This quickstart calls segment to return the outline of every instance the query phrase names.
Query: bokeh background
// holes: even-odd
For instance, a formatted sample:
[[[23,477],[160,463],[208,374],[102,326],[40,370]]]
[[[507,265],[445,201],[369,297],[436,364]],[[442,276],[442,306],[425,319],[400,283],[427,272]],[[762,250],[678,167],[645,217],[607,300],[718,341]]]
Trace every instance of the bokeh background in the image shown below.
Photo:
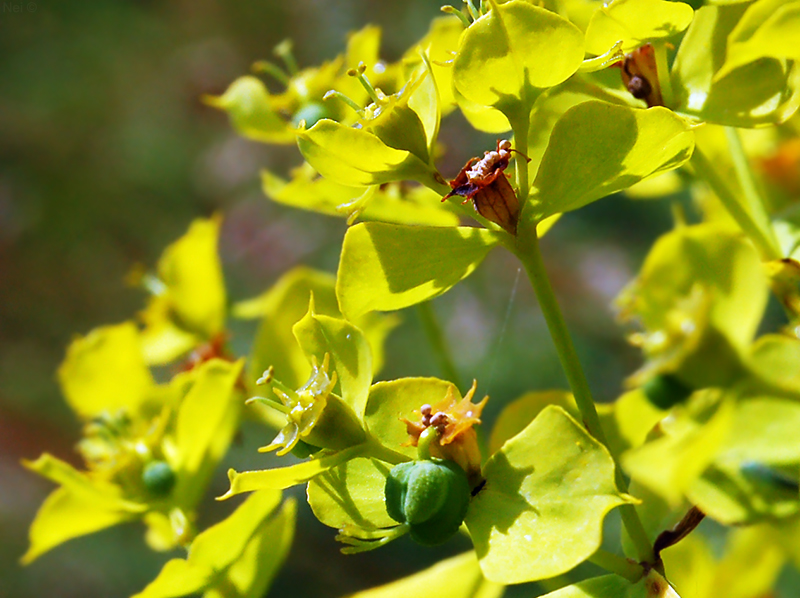
[[[282,172],[301,161],[295,148],[271,148],[238,138],[223,115],[200,102],[202,94],[219,94],[257,59],[272,58],[272,47],[290,36],[301,68],[331,58],[343,50],[346,33],[370,23],[383,27],[382,58],[394,61],[425,32],[441,3],[433,0],[378,2],[367,0],[236,0],[117,1],[11,0],[0,10],[0,598],[128,596],[146,586],[169,556],[147,551],[140,525],[122,526],[65,544],[24,569],[16,562],[27,546],[27,528],[51,485],[21,468],[18,461],[48,451],[75,464],[79,425],[61,398],[54,373],[71,338],[100,325],[127,320],[143,306],[143,294],[125,285],[125,274],[136,264],[153,265],[164,246],[182,234],[193,218],[219,212],[225,216],[221,247],[231,298],[244,299],[265,290],[284,272],[301,262],[335,272],[344,222],[271,204],[260,192],[259,168]],[[651,240],[671,225],[666,202],[644,204],[613,196],[565,218],[544,243],[545,256],[594,390],[600,399],[612,400],[638,360],[615,321],[610,301],[633,276]],[[434,302],[464,380],[479,379],[479,392],[491,394],[487,419],[524,390],[566,386],[530,288],[511,256],[497,252],[465,283]],[[315,522],[305,506],[289,563],[275,583],[271,596],[338,596],[402,576],[467,546],[461,538],[436,551],[413,546],[406,538],[373,554],[343,557],[330,530]],[[409,309],[389,341],[387,366],[381,378],[440,374],[414,311]],[[449,151],[439,170],[453,177],[468,158],[494,146],[494,137],[474,133],[457,114],[444,123],[441,140]],[[270,431],[248,426],[212,485],[212,496],[227,489],[224,468],[263,467],[265,460],[253,450],[270,439]],[[200,525],[220,520],[234,505],[206,501]],[[246,348],[250,330],[242,327],[235,342]]]

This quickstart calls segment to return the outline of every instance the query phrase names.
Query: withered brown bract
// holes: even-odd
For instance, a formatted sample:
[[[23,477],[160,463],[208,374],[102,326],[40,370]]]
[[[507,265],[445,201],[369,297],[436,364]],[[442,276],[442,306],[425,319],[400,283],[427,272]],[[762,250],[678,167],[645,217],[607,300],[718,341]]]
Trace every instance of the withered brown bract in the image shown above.
[[[651,44],[646,44],[625,55],[623,62],[615,65],[621,67],[623,83],[628,91],[637,99],[643,99],[649,107],[664,105],[660,87],[658,80],[656,63],[654,50]]]

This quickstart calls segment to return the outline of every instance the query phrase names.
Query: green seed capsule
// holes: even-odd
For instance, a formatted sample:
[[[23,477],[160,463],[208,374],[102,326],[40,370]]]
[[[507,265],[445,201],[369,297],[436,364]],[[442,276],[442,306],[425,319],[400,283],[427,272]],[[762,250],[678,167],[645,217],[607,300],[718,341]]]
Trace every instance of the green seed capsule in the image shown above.
[[[679,403],[684,402],[694,391],[675,376],[670,374],[663,374],[654,377],[642,386],[642,390],[650,402],[659,409],[666,410]]]
[[[332,116],[327,107],[322,104],[315,102],[309,102],[301,107],[294,115],[292,119],[292,123],[296,128],[301,121],[305,121],[307,129],[312,127],[320,120],[326,118],[331,118]]]
[[[429,545],[436,545],[444,542],[457,532],[466,514],[470,498],[470,489],[466,474],[455,462],[441,460],[427,460],[404,463],[394,467],[387,478],[385,489],[386,506],[388,514],[398,522],[408,524],[411,537],[420,544]]]
[[[164,461],[156,460],[158,461],[152,461],[145,466],[142,475],[142,482],[150,495],[161,498],[167,496],[171,491],[175,484],[176,480],[175,475],[169,464]]]

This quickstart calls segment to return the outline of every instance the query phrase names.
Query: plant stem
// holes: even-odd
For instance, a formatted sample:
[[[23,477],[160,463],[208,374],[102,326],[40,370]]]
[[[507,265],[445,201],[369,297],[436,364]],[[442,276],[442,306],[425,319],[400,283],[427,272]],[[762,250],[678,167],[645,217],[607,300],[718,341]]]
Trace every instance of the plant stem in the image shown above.
[[[426,301],[417,305],[417,312],[424,331],[429,342],[439,363],[439,366],[445,378],[454,383],[458,388],[462,388],[461,380],[453,360],[451,352],[447,344],[436,314],[430,301]]]
[[[749,213],[760,229],[767,236],[771,246],[776,249],[778,256],[782,257],[777,240],[774,233],[768,213],[766,203],[759,190],[748,159],[744,151],[740,138],[736,129],[732,127],[725,127],[725,132],[731,157],[738,180],[743,192],[747,208]]]
[[[669,69],[667,54],[666,42],[662,41],[658,41],[653,43],[655,56],[658,81],[661,91],[662,99],[666,107],[672,107],[674,102],[674,97]]]
[[[597,550],[588,560],[594,564],[610,572],[629,580],[632,584],[640,580],[644,572],[641,566],[622,557],[602,549]]]
[[[757,221],[741,202],[712,164],[708,158],[699,147],[695,147],[691,163],[697,174],[703,178],[720,200],[728,212],[755,246],[761,255],[762,259],[769,261],[781,259],[782,255],[774,238],[771,227],[764,231],[764,224]]]
[[[516,254],[525,268],[535,292],[562,365],[586,428],[603,445],[608,446],[589,387],[575,350],[567,327],[551,285],[542,258],[535,226],[531,225],[518,232]],[[639,560],[650,563],[654,561],[653,549],[646,532],[633,505],[625,504],[620,507],[621,518],[636,549]],[[618,464],[615,471],[617,485],[621,492],[627,492],[627,485]]]

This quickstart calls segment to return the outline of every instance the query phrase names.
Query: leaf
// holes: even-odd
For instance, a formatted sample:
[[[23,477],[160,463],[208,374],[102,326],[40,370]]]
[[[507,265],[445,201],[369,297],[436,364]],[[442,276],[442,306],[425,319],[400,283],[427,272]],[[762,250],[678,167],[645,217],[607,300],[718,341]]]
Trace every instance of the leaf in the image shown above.
[[[512,122],[519,117],[526,117],[541,89],[561,83],[575,73],[583,59],[583,36],[579,29],[566,20],[554,13],[521,0],[513,0],[500,5],[492,2],[492,10],[472,23],[462,36],[453,68],[454,88],[468,100],[476,104],[499,108]]]
[[[800,103],[800,78],[796,66],[773,58],[763,58],[719,75],[727,53],[727,42],[747,8],[747,3],[733,3],[724,5],[710,5],[699,8],[680,46],[671,71],[675,100],[675,109],[712,123],[741,127],[751,127],[784,121],[794,113]]]
[[[490,250],[501,242],[501,234],[483,229],[467,227],[447,228],[415,227],[374,223],[363,223],[351,227],[345,235],[337,280],[336,292],[343,313],[351,320],[373,310],[396,310],[439,296],[470,274],[479,264]]]
[[[550,405],[558,405],[575,418],[581,417],[571,393],[561,390],[546,391],[528,392],[506,405],[498,416],[492,429],[488,445],[490,454],[497,452],[505,442],[526,428],[529,423],[545,408]]]
[[[387,145],[374,134],[364,129],[355,129],[327,119],[321,119],[311,129],[298,131],[297,135],[298,145],[303,156],[321,175],[339,184],[351,186],[364,186],[381,184],[398,180],[415,180],[424,184],[439,185],[434,179],[434,171],[421,160],[408,151],[395,149]]]
[[[253,494],[234,511],[228,518],[199,534],[192,544],[187,559],[173,559],[166,563],[157,577],[141,592],[133,598],[169,598],[191,594],[208,589],[224,579],[227,570],[242,556],[251,540],[255,537],[264,522],[280,503],[280,491],[265,491]]]
[[[226,584],[220,584],[204,593],[203,598],[230,598],[231,589],[235,590],[235,595],[244,598],[261,598],[265,594],[287,557],[293,541],[296,515],[296,502],[291,498],[283,504],[280,512],[262,525],[262,527],[249,542],[241,556],[226,571]]]
[[[764,57],[800,61],[800,2],[783,0],[759,0],[749,6],[727,40],[727,57],[722,67],[716,74],[714,78],[718,80],[737,68]]]
[[[407,598],[413,596],[429,596],[435,587],[436,598],[500,598],[504,591],[504,586],[483,579],[474,551],[470,551],[441,561],[423,571],[381,586],[352,594],[349,598]]]
[[[178,409],[175,439],[178,457],[177,482],[173,495],[177,503],[193,508],[201,498],[208,478],[215,468],[220,458],[226,453],[231,439],[239,424],[239,416],[243,404],[241,395],[235,390],[244,364],[243,359],[233,363],[215,359],[201,365],[197,371],[192,373],[195,380]]]
[[[685,30],[691,23],[694,13],[692,7],[685,3],[662,0],[615,0],[599,7],[593,15],[586,31],[586,52],[599,55],[608,51],[619,41],[624,42],[620,50],[627,52],[653,41],[671,37]]]
[[[319,521],[335,529],[356,528],[364,530],[371,530],[396,526],[397,524],[388,514],[385,506],[384,485],[391,466],[374,459],[356,458],[328,470],[309,481],[307,492],[309,505]]]
[[[484,466],[485,485],[473,499],[465,520],[484,574],[489,580],[507,584],[538,580],[562,574],[589,558],[601,545],[604,516],[615,507],[633,501],[617,491],[614,474],[614,461],[603,446],[591,436],[559,406],[548,406],[522,432],[511,439]]]
[[[287,467],[253,471],[237,472],[232,469],[227,470],[231,488],[217,500],[224,500],[238,494],[260,490],[282,490],[308,481],[327,470],[359,455],[365,449],[361,444],[344,450],[314,457],[306,461]]]
[[[97,328],[84,337],[80,337],[70,344],[64,361],[58,369],[59,382],[66,398],[72,409],[84,419],[88,419],[104,411],[112,413],[125,408],[135,413],[148,397],[148,392],[156,385],[144,361],[140,339],[134,323],[127,322],[122,324]]]
[[[176,320],[176,324],[190,331],[210,338],[224,329],[226,313],[226,299],[225,286],[217,248],[221,219],[217,218],[195,220],[185,235],[167,247],[158,262],[158,271],[159,277],[166,287],[166,294],[172,315]]]
[[[574,210],[656,174],[676,168],[687,161],[693,152],[694,138],[688,123],[669,110],[659,107],[644,110],[594,101],[581,103],[567,111],[555,126],[532,188],[531,204],[523,213],[523,218],[537,222],[553,214]]]
[[[642,445],[651,431],[658,423],[667,414],[653,406],[639,388],[621,395],[614,403],[597,405],[608,448],[613,456],[619,456],[625,451]]]
[[[443,114],[449,114],[455,107],[455,99],[453,95],[452,83],[453,73],[452,65],[446,63],[452,60],[458,46],[459,39],[464,29],[462,22],[454,16],[445,16],[432,19],[428,33],[417,44],[407,51],[403,57],[404,62],[413,63],[420,60],[419,51],[424,51],[428,56],[431,62],[431,70],[439,95],[440,108]]]
[[[704,424],[691,423],[688,417],[684,417],[678,430],[625,453],[622,458],[622,463],[626,471],[639,482],[663,498],[673,507],[677,506],[683,498],[684,494],[714,460],[730,431],[734,414],[734,406],[731,401],[723,400],[719,405],[715,414]]]
[[[293,130],[277,113],[271,105],[269,92],[260,80],[252,76],[244,76],[239,78],[231,84],[222,96],[204,96],[203,100],[209,105],[227,112],[234,128],[240,135],[260,142],[290,144],[294,139]]]
[[[770,334],[759,337],[752,346],[748,362],[750,369],[771,386],[793,394],[800,394],[800,343],[798,339],[776,334]]]
[[[49,550],[71,539],[85,535],[134,519],[137,515],[129,510],[113,509],[108,505],[87,500],[85,496],[70,491],[64,486],[52,492],[41,505],[30,527],[29,536],[30,546],[20,560],[21,564],[27,565]]]
[[[266,170],[262,170],[262,187],[266,195],[274,201],[297,208],[318,212],[331,216],[352,218],[363,221],[376,221],[403,224],[421,224],[435,226],[456,226],[460,219],[449,209],[450,203],[440,203],[440,193],[421,186],[410,187],[396,183],[366,188],[341,185],[320,176],[306,162],[304,165],[293,170],[291,180],[287,181]]]
[[[401,418],[414,419],[413,412],[425,404],[435,405],[443,400],[452,387],[456,401],[462,397],[452,383],[434,378],[420,378],[403,378],[395,380],[375,383],[371,387],[365,413],[365,421],[370,432],[386,447],[413,459],[417,458],[417,448],[408,444],[409,436]]]
[[[614,575],[608,575],[592,578],[547,594],[540,598],[681,598],[660,574],[653,569],[649,572],[647,576],[635,584],[632,584],[624,578]]]
[[[341,389],[342,399],[352,408],[359,420],[363,420],[364,412],[372,379],[372,369],[370,347],[362,331],[349,322],[341,319],[315,314],[312,303],[306,316],[293,327],[293,332],[299,344],[309,358],[313,355],[319,364],[323,363],[325,354],[330,355],[332,369],[336,371]]]

